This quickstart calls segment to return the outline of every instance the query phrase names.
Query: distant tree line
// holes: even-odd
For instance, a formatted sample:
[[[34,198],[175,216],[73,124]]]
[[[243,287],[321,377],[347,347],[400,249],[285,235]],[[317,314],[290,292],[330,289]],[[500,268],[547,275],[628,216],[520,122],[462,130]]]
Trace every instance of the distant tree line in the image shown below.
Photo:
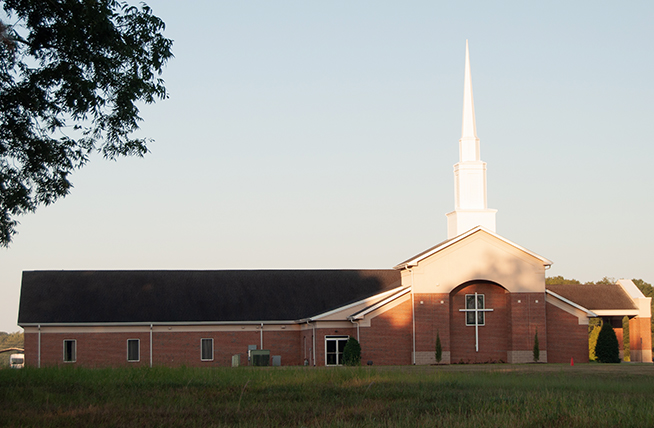
[[[0,350],[11,348],[23,348],[24,344],[23,333],[19,332],[10,333],[4,332],[0,332]],[[7,368],[10,366],[9,362],[11,354],[16,352],[8,352],[4,353],[0,353],[0,368]]]

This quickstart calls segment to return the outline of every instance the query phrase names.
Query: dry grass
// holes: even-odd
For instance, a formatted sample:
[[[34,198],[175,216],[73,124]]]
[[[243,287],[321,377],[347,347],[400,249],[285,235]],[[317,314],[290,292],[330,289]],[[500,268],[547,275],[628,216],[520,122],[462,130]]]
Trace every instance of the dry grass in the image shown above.
[[[613,365],[585,364],[576,366],[548,364],[511,365],[504,364],[400,367],[310,368],[303,367],[218,369],[166,368],[142,369],[52,369],[0,370],[0,426],[28,426],[51,427],[76,426],[185,426],[192,427],[221,426],[374,427],[378,426],[475,427],[508,426],[541,427],[653,426],[654,417],[654,366],[650,364],[625,364]]]

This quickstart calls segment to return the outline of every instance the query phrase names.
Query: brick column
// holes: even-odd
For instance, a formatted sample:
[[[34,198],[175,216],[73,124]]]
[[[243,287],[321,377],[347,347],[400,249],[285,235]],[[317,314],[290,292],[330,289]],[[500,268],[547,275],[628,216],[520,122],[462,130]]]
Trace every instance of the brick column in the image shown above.
[[[644,318],[636,317],[629,320],[630,342],[631,361],[638,362],[652,362],[651,319],[652,318]]]

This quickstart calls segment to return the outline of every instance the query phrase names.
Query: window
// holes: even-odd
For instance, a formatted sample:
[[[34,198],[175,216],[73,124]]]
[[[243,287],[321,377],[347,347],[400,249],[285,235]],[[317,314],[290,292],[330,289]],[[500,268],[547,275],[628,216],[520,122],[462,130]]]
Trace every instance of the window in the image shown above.
[[[472,326],[477,325],[481,326],[485,325],[485,311],[478,311],[481,309],[485,309],[484,294],[469,294],[465,295],[466,309],[466,325]]]
[[[127,362],[138,362],[140,359],[140,339],[127,339]]]
[[[63,362],[76,362],[76,340],[63,340]]]
[[[213,361],[214,357],[213,352],[213,339],[211,338],[205,338],[201,339],[201,361]]]
[[[343,352],[349,336],[325,336],[325,357],[326,365],[331,366],[338,365],[342,365],[343,356]]]

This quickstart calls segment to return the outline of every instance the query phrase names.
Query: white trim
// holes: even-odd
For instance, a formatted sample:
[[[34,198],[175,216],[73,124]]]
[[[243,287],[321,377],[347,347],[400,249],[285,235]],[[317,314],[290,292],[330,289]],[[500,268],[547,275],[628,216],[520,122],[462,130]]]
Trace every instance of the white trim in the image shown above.
[[[325,366],[335,367],[336,366],[343,366],[342,362],[338,358],[339,353],[338,350],[338,344],[339,340],[343,340],[347,341],[351,337],[348,335],[324,335],[325,353]],[[327,364],[327,343],[328,339],[336,341],[336,354],[337,364]]]
[[[616,309],[601,310],[596,309],[592,311],[598,316],[635,316],[639,315],[639,309],[635,309],[615,310]]]
[[[416,265],[421,261],[442,250],[466,238],[471,235],[480,231],[483,231],[512,246],[524,252],[529,255],[542,261],[544,266],[548,267],[552,265],[553,262],[528,250],[525,248],[499,235],[481,226],[478,226],[447,241],[420,255],[410,259],[394,267],[393,269],[402,270]]]
[[[335,309],[317,315],[308,319],[311,321],[318,320],[325,317],[332,315],[335,313],[341,312],[353,307],[355,307],[365,303],[370,300],[373,300],[377,298],[382,298],[387,295],[395,293],[403,289],[410,290],[410,286],[400,286],[393,289],[374,295],[369,297]],[[348,320],[351,317],[347,317]],[[356,313],[352,315],[356,315]]]
[[[573,302],[547,289],[546,288],[546,293],[570,305],[571,306],[584,312],[590,317],[597,317],[598,315],[594,312],[589,310],[584,307]]]
[[[140,349],[140,339],[138,338],[134,338],[132,339],[128,339],[126,340],[127,362],[140,362],[140,358],[141,354]],[[130,360],[129,349],[129,345],[130,341],[137,341],[138,344],[137,349],[138,355],[138,359],[134,359]]]
[[[63,355],[62,355],[64,364],[65,363],[74,363],[76,362],[77,352],[76,339],[63,339]],[[73,348],[72,350],[73,356],[72,360],[66,360],[66,342],[73,342]]]
[[[19,324],[21,328],[42,326],[47,327],[89,326],[143,326],[147,327],[151,326],[175,326],[180,325],[184,326],[221,325],[260,325],[263,323],[271,325],[284,325],[297,324],[303,322],[302,320],[278,320],[262,321],[211,321],[167,322],[165,321],[159,322],[90,322],[86,323],[82,322],[64,323],[66,322],[48,323],[27,323]]]
[[[366,315],[383,306],[410,292],[412,287],[406,287],[405,289],[401,290],[397,293],[383,300],[378,302],[371,306],[351,315],[346,318],[349,320],[354,320],[363,319]]]
[[[214,354],[215,356],[214,349],[214,339],[212,338],[201,338],[200,346],[201,356],[201,361],[214,361]],[[203,341],[205,341],[206,340],[210,340],[211,342],[211,358],[209,359],[204,359],[203,356]]]

